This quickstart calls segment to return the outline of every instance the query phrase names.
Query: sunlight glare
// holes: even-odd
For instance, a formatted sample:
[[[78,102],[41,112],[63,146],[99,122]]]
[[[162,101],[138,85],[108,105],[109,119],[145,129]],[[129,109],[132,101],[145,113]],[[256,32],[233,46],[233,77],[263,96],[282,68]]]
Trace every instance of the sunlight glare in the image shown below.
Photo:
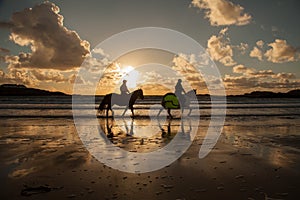
[[[127,80],[127,87],[132,89],[135,88],[136,88],[138,79],[139,79],[140,75],[138,71],[136,70],[131,66],[126,66],[122,71],[126,74],[123,78],[122,80]]]

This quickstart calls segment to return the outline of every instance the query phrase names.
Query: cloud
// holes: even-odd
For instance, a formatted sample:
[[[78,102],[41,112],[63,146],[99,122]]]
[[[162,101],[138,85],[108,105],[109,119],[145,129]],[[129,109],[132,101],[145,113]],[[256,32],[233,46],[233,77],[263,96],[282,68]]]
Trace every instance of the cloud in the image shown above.
[[[255,77],[265,78],[272,77],[274,74],[275,73],[271,70],[261,70],[257,71],[254,71],[248,74],[249,75]]]
[[[256,44],[259,48],[263,48],[264,44],[265,43],[261,40],[260,40],[256,42]]]
[[[113,62],[114,63],[110,63],[103,71],[102,76],[99,82],[98,83],[99,92],[103,93],[102,92],[104,91],[109,92],[113,92],[113,90],[118,88],[119,87],[118,84],[120,84],[121,80],[132,73],[131,70],[134,70],[134,68],[130,69],[127,68],[127,66],[123,66],[121,63]],[[93,74],[90,74],[90,75],[98,80],[99,78],[99,74],[95,74],[97,73]],[[130,80],[128,80],[127,86],[129,87],[128,83],[129,85]],[[101,88],[101,92],[100,90]]]
[[[226,87],[226,89],[234,90],[235,89],[239,90],[241,88],[253,88],[257,86],[257,79],[256,79],[253,77],[239,76],[235,76],[225,75],[223,81]]]
[[[233,68],[233,72],[235,73],[246,74],[250,74],[254,72],[255,70],[250,68],[244,67],[246,66],[239,64],[241,65],[234,66]]]
[[[239,43],[241,44],[236,46],[236,47],[240,52],[241,54],[245,54],[247,49],[248,49],[249,45],[245,43]]]
[[[185,88],[195,89],[203,93],[208,92],[208,85],[212,93],[218,90],[223,89],[222,79],[216,74],[212,73],[211,68],[214,67],[214,63],[209,58],[207,53],[201,53],[198,55],[193,54],[189,55],[184,54],[180,54],[172,59],[174,64],[172,67],[173,70],[177,72],[178,77],[175,78],[171,84],[172,85],[176,84],[178,78],[184,79],[183,83]]]
[[[163,95],[169,92],[175,92],[173,91],[168,87],[166,87],[166,85],[158,83],[149,83],[142,85],[140,88],[144,91],[144,95],[159,95],[157,94]]]
[[[19,84],[23,84],[30,87],[35,87],[39,86],[42,82],[45,83],[45,82],[58,83],[66,83],[73,84],[75,80],[76,76],[76,72],[74,71],[66,73],[64,71],[64,73],[58,70],[34,69],[21,69],[11,68],[6,72],[0,69],[0,83],[2,84],[6,83]],[[81,78],[78,78],[77,83],[81,84],[86,82]]]
[[[237,25],[239,26],[249,24],[252,18],[250,14],[246,13],[244,13],[244,9],[242,6],[238,5],[235,4],[230,1],[226,0],[192,0],[191,5],[192,6],[200,9],[201,10],[205,10],[205,18],[207,18],[212,26],[229,25]]]
[[[29,86],[36,86],[38,82],[38,80],[30,75],[27,70],[21,69],[12,69],[7,72],[7,73],[0,69],[0,83],[3,84],[9,83],[14,84],[23,84]]]
[[[282,72],[280,73],[276,73],[271,70],[257,70],[253,68],[249,68],[242,65],[238,65],[233,67],[233,72],[240,75],[236,76],[232,75],[225,75],[223,80],[227,90],[233,93],[237,93],[238,94],[248,92],[255,90],[268,90],[272,89],[272,91],[279,92],[286,92],[286,90],[290,90],[295,89],[300,87],[300,80],[296,78],[295,74]]]
[[[266,70],[257,70],[253,68],[244,67],[246,66],[240,64],[232,68],[234,73],[242,74],[245,76],[249,77],[262,78],[266,78],[281,79],[283,78],[288,79],[292,79],[296,78],[295,74],[291,73],[287,73],[283,72],[279,73],[275,73],[271,70],[270,69]]]
[[[295,79],[296,78],[295,74],[291,73],[286,73],[283,72],[273,75],[273,78],[284,79]]]
[[[38,81],[49,82],[54,82],[59,83],[66,82],[70,81],[59,71],[55,70],[30,70],[30,72]]]
[[[218,36],[214,35],[208,40],[207,45],[207,51],[210,55],[213,60],[218,61],[226,66],[232,66],[236,64],[236,63],[233,59],[233,49],[231,45],[230,46],[230,42],[229,38],[226,38],[225,35],[228,28],[226,28],[221,30]]]
[[[105,68],[110,66],[113,62],[111,61],[106,57],[96,58],[98,57],[92,56],[87,56],[87,57],[84,61],[81,66],[81,68],[86,70],[90,72],[90,73],[94,73],[98,75],[102,73]]]
[[[66,28],[63,24],[63,16],[59,14],[59,7],[52,3],[48,2],[44,2],[44,3],[37,5],[32,8],[27,8],[22,11],[13,14],[10,22],[6,22],[6,24],[10,24],[9,27],[11,31],[10,40],[21,46],[29,46],[32,52],[26,53],[21,52],[18,56],[9,56],[6,61],[9,65],[9,67],[20,68],[54,69],[59,70],[71,70],[78,67],[89,53],[89,48],[90,46],[88,42],[81,39],[77,33]],[[5,22],[1,22],[2,26],[4,26]]]
[[[256,47],[254,47],[252,51],[250,53],[250,57],[258,58],[258,60],[262,61],[263,59],[263,54],[262,50]]]
[[[300,57],[299,58],[300,55],[298,49],[288,44],[286,40],[277,39],[273,42],[268,44],[267,46],[270,47],[269,49],[264,52],[263,48],[265,43],[261,40],[257,41],[256,44],[250,53],[250,57],[254,57],[259,59],[261,61],[265,60],[262,58],[266,58],[269,62],[277,63],[281,63],[298,61]]]
[[[72,84],[76,83],[77,84],[87,84],[87,83],[82,77],[82,76],[74,74],[71,74],[68,78],[69,83]]]
[[[239,94],[256,90],[270,90],[276,92],[285,92],[288,90],[296,89],[300,87],[300,80],[298,79],[294,80],[277,78],[273,79],[269,79],[253,76],[247,76],[243,75],[239,76],[235,76],[225,75],[223,81],[225,85],[226,89],[232,93]],[[271,75],[274,76],[278,76],[276,75]]]
[[[297,61],[299,58],[299,53],[296,48],[288,44],[287,44],[286,40],[277,39],[272,43],[268,44],[269,47],[271,47],[271,49],[267,50],[264,55],[267,59],[269,61],[275,63],[280,63]]]
[[[198,74],[200,74],[199,70],[194,66],[199,64],[197,60],[196,55],[192,54],[191,55],[179,54],[179,55],[174,57],[173,60],[174,65],[172,67],[173,70],[177,72],[179,76],[183,76],[189,83],[193,88],[198,88],[199,90],[199,84],[203,82],[202,77]],[[202,59],[200,57],[200,63]]]

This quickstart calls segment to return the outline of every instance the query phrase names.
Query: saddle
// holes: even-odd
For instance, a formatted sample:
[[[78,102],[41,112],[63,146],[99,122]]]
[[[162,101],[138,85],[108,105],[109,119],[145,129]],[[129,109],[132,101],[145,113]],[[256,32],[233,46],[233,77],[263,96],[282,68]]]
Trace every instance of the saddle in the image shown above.
[[[180,108],[180,103],[177,97],[174,93],[168,93],[164,95],[162,101],[162,106],[167,109],[176,109]]]

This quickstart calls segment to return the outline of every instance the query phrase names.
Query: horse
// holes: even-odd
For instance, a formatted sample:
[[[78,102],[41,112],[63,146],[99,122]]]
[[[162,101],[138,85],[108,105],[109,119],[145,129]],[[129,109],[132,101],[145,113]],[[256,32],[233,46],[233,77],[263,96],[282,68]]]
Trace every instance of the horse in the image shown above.
[[[126,107],[122,115],[123,117],[129,107],[131,109],[132,115],[133,117],[134,115],[134,113],[133,106],[136,100],[139,98],[143,100],[144,99],[143,90],[141,89],[139,89],[125,96],[114,93],[106,94],[100,104],[98,108],[98,111],[103,111],[105,108],[106,106],[106,117],[108,117],[108,113],[110,109],[112,113],[112,116],[114,116],[114,111],[113,113],[112,107],[113,105],[126,106]]]
[[[171,109],[181,109],[181,110],[183,114],[184,108],[189,108],[189,111],[188,116],[190,116],[192,109],[190,106],[191,99],[194,98],[195,98],[196,93],[196,89],[194,89],[189,91],[182,97],[184,97],[183,101],[184,99],[183,105],[180,105],[180,102],[177,96],[173,93],[168,93],[163,96],[161,104],[163,108],[162,107],[157,115],[158,116],[159,116],[163,109],[167,109],[168,114],[170,118],[174,118],[173,117],[171,114]]]

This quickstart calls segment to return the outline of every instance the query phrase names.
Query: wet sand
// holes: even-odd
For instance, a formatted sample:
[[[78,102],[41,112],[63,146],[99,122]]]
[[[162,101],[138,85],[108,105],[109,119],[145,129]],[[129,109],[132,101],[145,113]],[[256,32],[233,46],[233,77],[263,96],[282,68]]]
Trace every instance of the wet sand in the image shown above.
[[[199,132],[188,151],[184,153],[182,157],[170,165],[155,172],[135,174],[121,172],[104,165],[91,156],[82,144],[76,132],[72,119],[57,118],[51,119],[1,119],[0,154],[1,186],[0,199],[298,199],[300,195],[299,187],[300,183],[300,148],[299,119],[280,118],[276,119],[234,119],[226,121],[223,132],[216,145],[206,158],[198,159],[199,149],[203,142],[208,123],[207,119],[200,122]],[[161,135],[154,136],[158,141],[145,139],[142,144],[139,139],[127,134],[125,127],[121,124],[119,128],[124,131],[117,131],[118,126],[112,129],[115,133],[111,140],[117,145],[123,145],[125,150],[146,151],[158,148],[167,143],[167,139]],[[168,130],[168,122],[161,125],[164,130]],[[171,122],[171,129],[176,131],[176,123]],[[133,124],[137,127],[141,122],[135,120]],[[174,136],[171,131],[169,140]],[[128,143],[123,143],[125,138]]]

